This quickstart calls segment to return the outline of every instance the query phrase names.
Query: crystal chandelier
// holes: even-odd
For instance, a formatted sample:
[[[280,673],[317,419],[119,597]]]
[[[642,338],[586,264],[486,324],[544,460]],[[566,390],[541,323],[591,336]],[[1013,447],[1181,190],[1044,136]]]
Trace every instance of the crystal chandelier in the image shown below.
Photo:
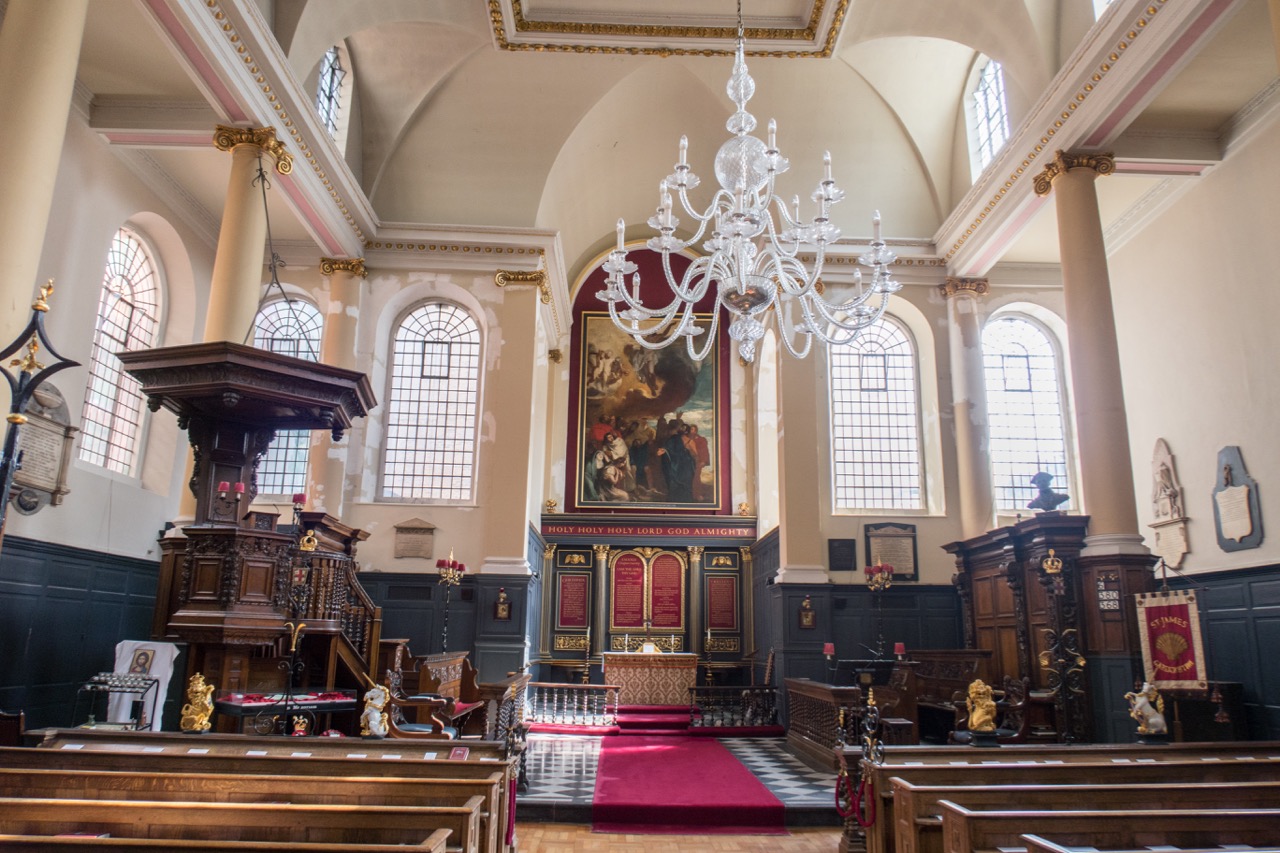
[[[602,266],[608,277],[597,298],[607,303],[613,323],[643,347],[657,350],[684,339],[691,359],[705,359],[717,337],[721,305],[730,315],[728,333],[746,363],[754,360],[757,342],[764,336],[770,307],[782,342],[794,357],[805,358],[815,336],[827,344],[846,344],[882,316],[890,294],[901,288],[887,269],[897,257],[881,239],[879,212],[874,217],[871,248],[858,261],[871,270],[870,283],[864,283],[861,271],[855,272],[852,297],[839,303],[825,300],[821,277],[827,246],[838,241],[841,232],[829,219],[830,207],[845,197],[832,178],[830,152],[824,154],[824,176],[811,198],[819,206],[815,218],[802,222],[798,195],[790,208],[775,193],[775,178],[790,167],[776,146],[776,121],[769,120],[767,143],[750,134],[758,122],[745,108],[756,87],[745,65],[743,18],[739,0],[735,60],[726,92],[737,108],[725,124],[733,136],[720,147],[715,159],[715,173],[720,186],[705,211],[694,210],[687,194],[701,183],[687,163],[688,137],[680,137],[678,164],[660,184],[659,206],[647,223],[658,232],[645,245],[661,255],[666,282],[674,296],[666,307],[653,309],[641,303],[638,267],[627,259],[622,218],[617,223],[617,245]],[[669,256],[701,241],[709,227],[711,236],[700,245],[705,254],[693,261],[681,278],[673,274]],[[697,232],[687,241],[675,236],[674,196],[697,225]],[[694,308],[714,285],[716,301],[707,329],[695,325]],[[807,269],[799,256],[804,247],[812,247],[813,265]],[[700,345],[694,340],[706,333]]]

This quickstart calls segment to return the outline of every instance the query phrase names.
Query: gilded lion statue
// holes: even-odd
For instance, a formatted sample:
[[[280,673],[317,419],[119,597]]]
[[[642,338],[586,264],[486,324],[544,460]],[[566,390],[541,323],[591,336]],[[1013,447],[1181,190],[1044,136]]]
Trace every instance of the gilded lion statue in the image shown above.
[[[990,732],[996,730],[996,704],[993,698],[992,688],[979,678],[970,684],[966,705],[968,713],[968,729],[972,732]]]
[[[1139,723],[1138,734],[1166,734],[1168,730],[1166,721],[1163,714],[1164,708],[1163,698],[1150,682],[1144,682],[1141,691],[1125,693],[1124,697],[1130,704],[1130,716]]]
[[[373,685],[364,695],[364,707],[360,719],[362,736],[373,738],[385,738],[389,733],[388,715],[385,709],[390,695],[388,689],[381,685]]]
[[[208,684],[201,673],[195,673],[189,680],[187,695],[188,702],[182,707],[180,724],[182,732],[207,732],[211,727],[210,718],[214,710],[212,698],[214,691],[213,685]]]

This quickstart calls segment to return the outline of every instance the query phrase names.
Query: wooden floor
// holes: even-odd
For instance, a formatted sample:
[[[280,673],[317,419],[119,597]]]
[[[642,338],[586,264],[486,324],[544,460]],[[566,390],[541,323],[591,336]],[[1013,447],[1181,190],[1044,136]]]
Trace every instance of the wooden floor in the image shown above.
[[[589,826],[543,823],[523,824],[518,824],[517,839],[517,853],[582,853],[586,851],[601,851],[605,853],[730,853],[831,853],[838,848],[840,833],[839,828],[793,829],[789,836],[672,835],[637,835],[593,833]]]

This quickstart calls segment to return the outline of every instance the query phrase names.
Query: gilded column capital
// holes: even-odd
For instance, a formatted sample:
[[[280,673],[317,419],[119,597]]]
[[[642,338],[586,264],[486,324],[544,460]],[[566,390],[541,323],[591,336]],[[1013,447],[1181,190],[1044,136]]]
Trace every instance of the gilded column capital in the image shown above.
[[[286,151],[282,142],[278,140],[273,127],[245,128],[217,125],[213,139],[215,147],[222,151],[231,151],[240,145],[252,145],[269,154],[273,159],[276,171],[283,176],[292,173],[293,164],[292,156]]]
[[[603,559],[607,558],[611,550],[611,546],[606,544],[607,545],[593,545],[592,548],[597,559]]]
[[[541,270],[533,271],[499,270],[495,273],[494,282],[499,287],[504,287],[510,284],[526,284],[534,286],[539,290],[540,300],[545,304],[551,304],[552,298],[547,272]]]
[[[363,258],[337,259],[321,257],[320,262],[320,270],[325,276],[330,276],[337,272],[347,272],[364,279],[369,275]]]
[[[705,546],[688,546],[686,550],[691,557],[700,559],[705,551]]]
[[[1110,153],[1090,153],[1066,152],[1058,150],[1054,159],[1034,178],[1034,190],[1038,196],[1044,196],[1050,192],[1054,178],[1072,169],[1083,168],[1093,170],[1099,175],[1107,175],[1113,173],[1115,169],[1114,155]]]
[[[543,556],[544,560],[549,560],[553,558],[557,549],[557,544],[545,544],[543,551]]]
[[[989,280],[985,278],[961,278],[948,276],[943,284],[938,285],[938,291],[946,299],[962,293],[967,293],[975,296],[984,295],[989,292]]]

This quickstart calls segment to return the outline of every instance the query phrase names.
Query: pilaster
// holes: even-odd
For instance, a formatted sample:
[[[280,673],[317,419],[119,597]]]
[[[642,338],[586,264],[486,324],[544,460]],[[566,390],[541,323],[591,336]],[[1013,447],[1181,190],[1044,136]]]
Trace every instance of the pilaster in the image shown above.
[[[949,277],[938,289],[947,301],[953,403],[962,531],[964,538],[976,537],[990,529],[994,518],[994,499],[989,457],[990,434],[988,421],[982,343],[982,325],[979,298],[990,291],[987,279]]]

